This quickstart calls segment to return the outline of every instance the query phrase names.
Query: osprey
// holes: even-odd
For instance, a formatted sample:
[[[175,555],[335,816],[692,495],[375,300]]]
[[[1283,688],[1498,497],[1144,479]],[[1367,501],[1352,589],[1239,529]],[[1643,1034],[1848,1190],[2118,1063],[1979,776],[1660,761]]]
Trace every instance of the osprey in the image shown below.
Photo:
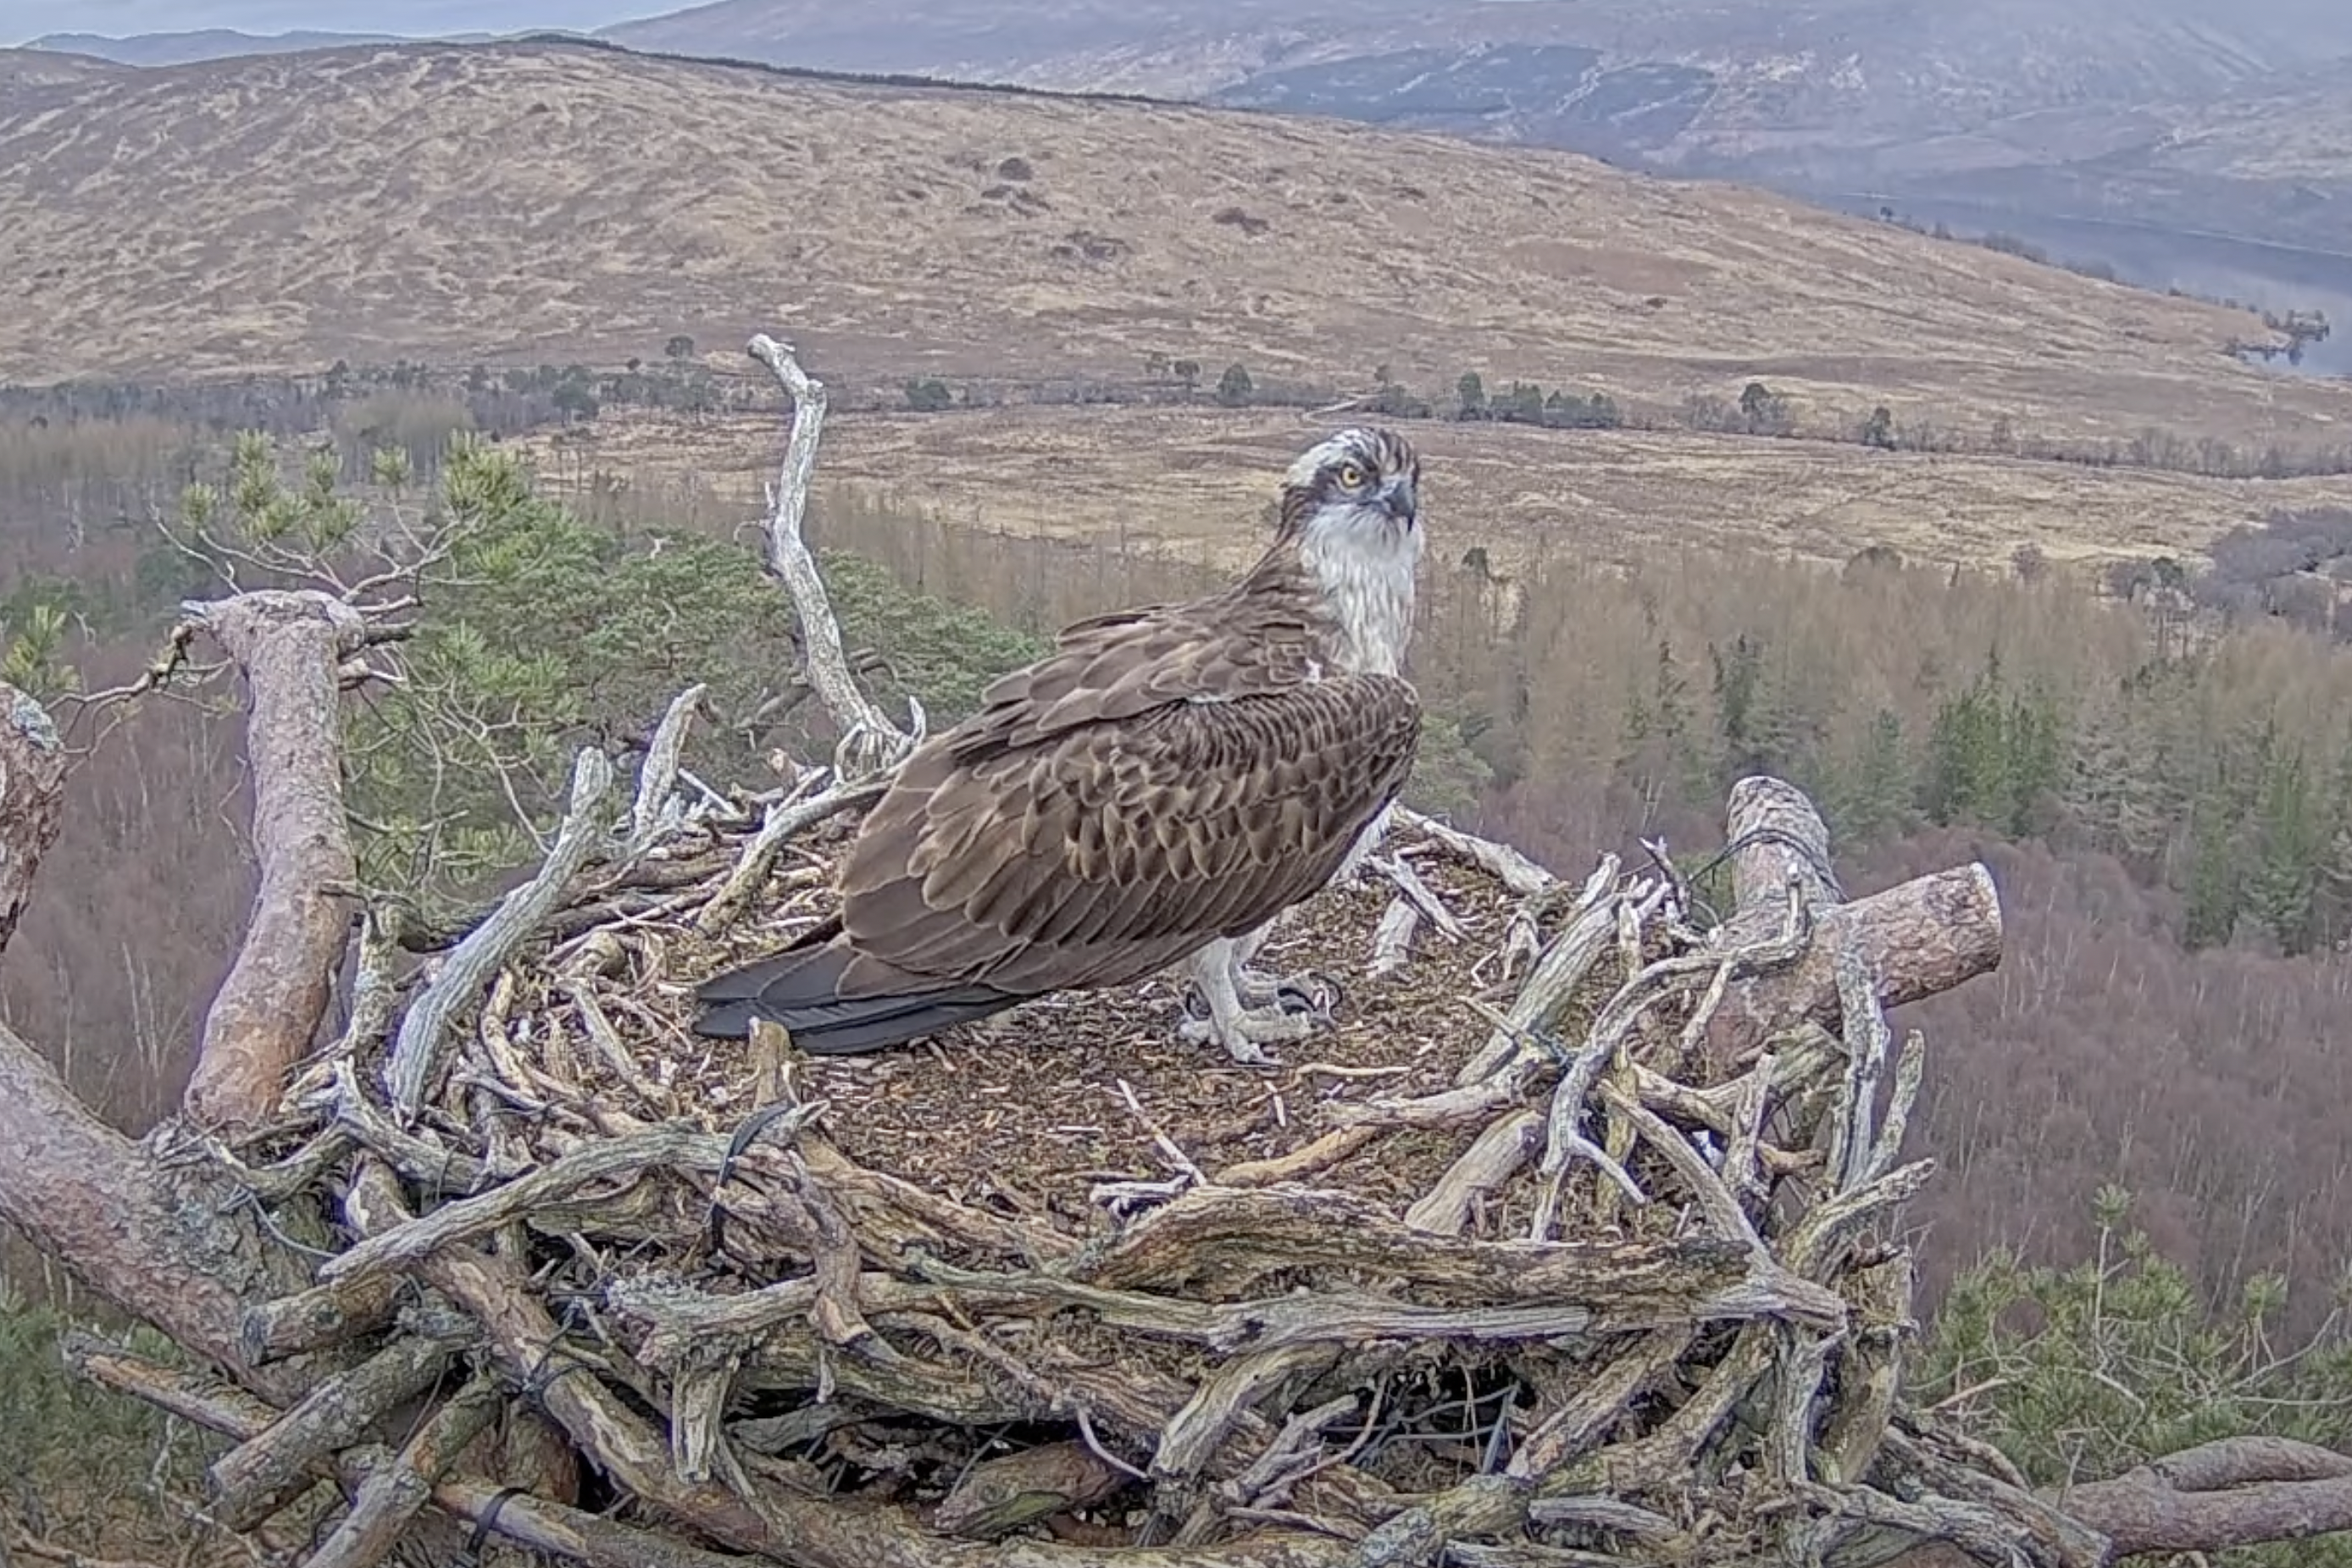
[[[1323,887],[1370,846],[1414,760],[1422,717],[1415,691],[1402,676],[1423,541],[1417,513],[1418,457],[1404,438],[1384,429],[1351,428],[1299,455],[1283,481],[1274,540],[1237,582],[1194,601],[1118,612],[1071,623],[1047,656],[992,684],[975,714],[914,749],[864,821],[838,872],[839,912],[772,957],[706,981],[699,1034],[740,1038],[756,1017],[780,1022],[812,1054],[871,1051],[1055,992],[1123,986],[1184,963],[1208,1013],[1181,1025],[1185,1039],[1216,1041],[1240,1062],[1270,1062],[1260,1044],[1304,1035],[1311,1025],[1281,1005],[1290,983],[1246,967],[1275,916]]]

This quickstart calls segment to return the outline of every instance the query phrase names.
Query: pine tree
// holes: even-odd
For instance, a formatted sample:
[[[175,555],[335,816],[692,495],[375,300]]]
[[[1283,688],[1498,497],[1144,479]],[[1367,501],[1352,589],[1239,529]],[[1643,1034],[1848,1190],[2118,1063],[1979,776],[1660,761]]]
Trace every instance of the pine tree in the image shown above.
[[[1832,803],[1829,813],[1838,841],[1859,848],[1888,841],[1908,831],[1912,824],[1913,764],[1901,716],[1884,706],[1876,710],[1855,747],[1852,758],[1822,792]]]
[[[2007,732],[2008,716],[1998,650],[1989,655],[1986,669],[1965,689],[1944,699],[1931,723],[1925,802],[1928,816],[1939,824],[2004,825],[2011,814],[2011,789]]]
[[[1726,778],[1720,782],[1754,773],[1780,771],[1786,764],[1782,733],[1767,675],[1762,641],[1742,631],[1727,649],[1711,642],[1706,649],[1713,674],[1713,690]]]
[[[2183,892],[2186,901],[2183,942],[2192,949],[2226,943],[2234,931],[2241,896],[2236,840],[2238,825],[2219,790],[2195,806],[2189,826],[2189,865]]]
[[[2253,856],[2246,876],[2247,907],[2290,956],[2308,952],[2320,937],[2315,920],[2315,893],[2320,860],[2331,836],[2318,808],[2303,747],[2282,744],[2273,725],[2265,728],[2260,759],[2259,800],[2252,817]]]
[[[2314,868],[2313,927],[2315,944],[2338,947],[2352,940],[2352,741],[2342,746],[2322,810],[2326,834]]]
[[[2066,754],[2063,743],[2061,716],[2056,700],[2045,685],[2038,682],[2031,689],[2012,694],[2004,713],[2001,746],[2004,767],[2000,822],[2011,837],[2022,838],[2043,834],[2055,823],[2059,797],[2064,781]]]
[[[1706,800],[1717,793],[1712,759],[1702,743],[1688,676],[1682,672],[1669,636],[1660,635],[1649,683],[1629,692],[1622,731],[1620,778],[1644,793],[1662,790],[1680,802]]]
[[[2127,820],[2132,814],[2134,754],[2129,715],[2118,693],[2107,693],[2084,709],[2068,748],[2060,800],[2070,840],[2078,845],[2128,859],[2133,855],[2131,829]]]
[[[2127,853],[2145,873],[2179,887],[2186,883],[2167,871],[2175,851],[2186,848],[2193,831],[2191,820],[2203,780],[2219,766],[2218,755],[2206,737],[2204,665],[2188,658],[2158,658],[2127,675],[2123,685],[2129,773],[2121,822]]]

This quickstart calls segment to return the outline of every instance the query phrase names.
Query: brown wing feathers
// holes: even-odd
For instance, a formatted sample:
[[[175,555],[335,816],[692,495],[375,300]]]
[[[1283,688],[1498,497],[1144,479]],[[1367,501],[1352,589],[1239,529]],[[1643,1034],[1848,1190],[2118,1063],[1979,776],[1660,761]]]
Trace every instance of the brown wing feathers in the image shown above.
[[[1386,677],[1341,677],[1200,704],[1178,698],[1117,724],[1091,721],[955,766],[911,767],[869,823],[844,873],[845,932],[886,990],[911,973],[940,982],[979,982],[1023,992],[1128,983],[1174,961],[1205,940],[1251,929],[1327,879],[1363,826],[1393,796],[1411,763],[1419,716],[1408,685]],[[853,965],[845,988],[863,989],[866,972]]]
[[[972,720],[926,743],[866,821],[842,874],[844,947],[814,945],[707,985],[704,999],[731,1004],[705,1017],[700,1032],[740,1034],[754,1012],[777,1018],[810,1051],[870,1050],[1055,991],[1129,983],[1163,968],[1213,937],[1247,932],[1328,881],[1362,828],[1394,797],[1412,764],[1420,717],[1412,689],[1397,678],[1350,674],[1312,683],[1271,669],[1257,649],[1210,642],[1163,612],[1147,621],[1113,617],[1073,632],[1053,656],[997,684]]]

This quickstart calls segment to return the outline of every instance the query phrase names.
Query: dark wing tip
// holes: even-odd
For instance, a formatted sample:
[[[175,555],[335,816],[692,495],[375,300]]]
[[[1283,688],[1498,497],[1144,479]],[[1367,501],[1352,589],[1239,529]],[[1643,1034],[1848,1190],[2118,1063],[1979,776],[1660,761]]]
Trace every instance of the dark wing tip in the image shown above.
[[[692,1025],[694,1033],[704,1038],[743,1039],[755,1019],[767,1019],[786,1028],[797,1048],[813,1055],[852,1054],[877,1050],[1006,1009],[1024,998],[982,986],[921,987],[919,982],[896,994],[844,997],[839,991],[844,973],[853,956],[845,946],[830,942],[795,948],[704,980],[695,994],[705,1009]]]
[[[1027,998],[983,987],[965,987],[906,996],[804,1002],[780,1007],[757,998],[710,1008],[694,1023],[694,1033],[706,1038],[738,1039],[748,1037],[753,1020],[764,1019],[786,1028],[793,1046],[811,1056],[862,1054],[906,1042],[959,1024],[979,1020],[1009,1009]]]

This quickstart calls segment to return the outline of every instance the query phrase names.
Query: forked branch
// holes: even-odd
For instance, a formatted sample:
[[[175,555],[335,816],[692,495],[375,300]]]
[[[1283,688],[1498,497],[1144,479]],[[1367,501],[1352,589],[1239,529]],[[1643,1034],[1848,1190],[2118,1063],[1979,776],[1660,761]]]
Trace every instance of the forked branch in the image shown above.
[[[200,1168],[167,1169],[144,1147],[98,1119],[32,1046],[0,1024],[0,1216],[100,1296],[155,1324],[180,1345],[239,1375],[241,1381],[289,1396],[320,1377],[321,1369],[300,1357],[258,1372],[245,1360],[239,1328],[247,1299],[285,1293],[306,1281],[300,1263],[257,1233],[247,1214]],[[26,906],[33,876],[58,831],[66,776],[58,732],[38,703],[0,682],[0,951]]]
[[[844,781],[856,782],[893,767],[922,737],[925,720],[920,706],[910,699],[912,732],[902,731],[858,688],[845,655],[837,619],[804,535],[804,522],[818,441],[829,401],[824,384],[806,373],[791,347],[763,333],[751,338],[747,351],[770,369],[793,402],[792,423],[779,477],[769,488],[770,515],[766,523],[765,567],[788,591],[799,613],[806,676],[840,731],[834,766]]]

